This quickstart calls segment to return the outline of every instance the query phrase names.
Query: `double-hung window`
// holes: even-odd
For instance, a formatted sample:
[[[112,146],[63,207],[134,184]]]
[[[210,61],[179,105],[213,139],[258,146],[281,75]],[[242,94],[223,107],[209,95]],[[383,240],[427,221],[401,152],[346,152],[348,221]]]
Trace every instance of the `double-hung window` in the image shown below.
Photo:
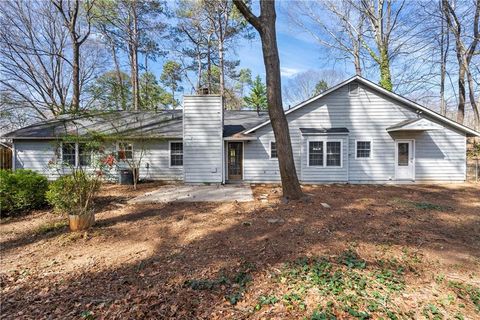
[[[66,166],[75,167],[80,167],[78,166],[86,167],[91,166],[92,160],[92,152],[88,148],[86,143],[81,142],[77,143],[73,142],[62,142],[61,148],[61,152],[62,164]]]
[[[356,158],[370,158],[371,156],[371,150],[372,144],[371,146],[371,141],[361,141],[357,140],[356,143]]]
[[[123,161],[133,160],[133,144],[131,143],[123,142],[119,142],[117,148],[117,155],[119,160],[125,160]]]
[[[72,167],[76,166],[76,144],[73,142],[63,142],[62,145],[62,163],[67,166],[72,166]]]
[[[270,143],[270,158],[273,159],[279,158],[278,157],[276,145],[276,142],[272,141]]]
[[[92,159],[92,154],[90,150],[88,148],[86,143],[78,143],[79,166],[86,167],[91,165]]]
[[[340,167],[341,165],[341,142],[339,141],[327,141],[326,144],[327,148],[326,157],[326,166]]]
[[[170,166],[173,167],[179,166],[183,166],[183,142],[170,142]]]
[[[342,167],[342,145],[341,141],[308,141],[308,166],[334,167]]]
[[[324,154],[323,141],[310,141],[309,144],[309,166],[323,166],[324,164]]]

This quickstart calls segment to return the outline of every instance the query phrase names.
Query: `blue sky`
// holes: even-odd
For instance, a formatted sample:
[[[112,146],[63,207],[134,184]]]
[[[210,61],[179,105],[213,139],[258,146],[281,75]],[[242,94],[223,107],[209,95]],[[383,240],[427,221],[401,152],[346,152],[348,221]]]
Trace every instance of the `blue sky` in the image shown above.
[[[320,59],[322,47],[311,37],[303,31],[293,25],[289,20],[286,2],[277,2],[277,20],[276,24],[277,28],[277,38],[280,57],[282,80],[283,84],[296,74],[309,70],[335,69],[344,73],[348,77],[354,74],[353,66],[332,59],[328,61],[324,59]],[[228,58],[240,59],[240,68],[248,68],[252,70],[252,76],[254,77],[258,74],[265,80],[265,71],[261,46],[261,42],[257,32],[255,31],[256,36],[253,40],[241,39],[237,43],[235,50],[236,55],[232,55]],[[154,71],[158,77],[161,73],[163,59],[159,59],[159,61],[153,64]],[[185,82],[185,92],[190,90],[188,84]],[[254,11],[258,9],[258,4],[254,3]]]
[[[276,6],[277,12],[277,38],[281,64],[282,80],[288,79],[298,73],[312,69],[316,70],[327,69],[334,69],[344,72],[349,75],[353,75],[353,69],[337,62],[333,59],[330,61],[320,60],[322,48],[315,40],[303,31],[293,25],[289,20],[286,7],[281,2]],[[260,74],[263,78],[265,74],[260,40],[257,36],[253,41],[242,40],[239,46],[238,53],[242,68],[250,68],[253,74]]]

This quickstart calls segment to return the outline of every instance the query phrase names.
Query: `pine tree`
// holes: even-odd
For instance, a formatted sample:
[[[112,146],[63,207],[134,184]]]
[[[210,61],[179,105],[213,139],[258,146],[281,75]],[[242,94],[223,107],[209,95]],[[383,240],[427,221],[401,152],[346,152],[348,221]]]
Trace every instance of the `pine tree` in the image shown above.
[[[248,104],[246,105],[251,108],[255,108],[258,115],[260,112],[260,110],[266,110],[268,107],[266,89],[266,87],[258,74],[252,84],[251,89],[250,96],[244,97],[244,101]]]

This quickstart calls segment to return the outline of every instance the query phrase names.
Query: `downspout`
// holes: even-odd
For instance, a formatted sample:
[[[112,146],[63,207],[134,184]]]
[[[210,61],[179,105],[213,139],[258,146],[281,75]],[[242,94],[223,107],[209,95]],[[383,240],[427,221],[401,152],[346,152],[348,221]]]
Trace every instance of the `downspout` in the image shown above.
[[[221,138],[221,142],[222,162],[222,171],[221,169],[222,177],[222,183],[224,186],[225,182],[225,173],[226,169],[225,156],[225,142],[223,137],[224,123],[224,112],[223,101],[223,97],[221,96],[221,107],[222,112],[221,121],[221,128],[220,132]]]
[[[16,150],[15,143],[14,141],[16,140],[12,140],[12,171],[15,171],[16,169]]]
[[[349,177],[350,179],[349,163],[350,165],[350,148],[349,135],[347,135],[346,140],[346,154],[347,160],[346,158],[347,174],[347,183],[348,185],[350,181]]]

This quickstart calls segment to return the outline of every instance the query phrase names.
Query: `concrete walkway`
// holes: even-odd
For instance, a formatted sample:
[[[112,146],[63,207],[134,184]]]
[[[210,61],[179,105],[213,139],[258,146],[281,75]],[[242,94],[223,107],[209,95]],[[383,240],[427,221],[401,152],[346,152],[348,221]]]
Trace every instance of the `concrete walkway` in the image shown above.
[[[177,202],[229,202],[233,201],[244,202],[253,201],[253,195],[250,186],[228,185],[213,185],[209,186],[203,185],[194,186],[190,185],[173,185],[161,187],[157,190],[137,197],[129,201],[129,203],[139,203],[143,204],[150,203]]]

